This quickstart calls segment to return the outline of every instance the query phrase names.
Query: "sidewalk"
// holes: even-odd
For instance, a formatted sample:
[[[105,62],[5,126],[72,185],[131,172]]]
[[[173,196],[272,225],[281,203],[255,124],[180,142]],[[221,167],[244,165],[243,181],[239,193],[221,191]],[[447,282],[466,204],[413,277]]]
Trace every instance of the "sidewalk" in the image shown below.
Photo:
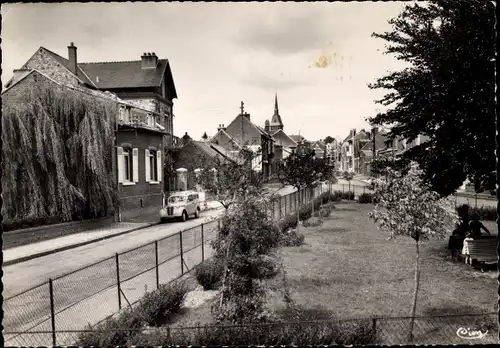
[[[76,247],[95,242],[108,238],[131,232],[136,230],[154,225],[159,223],[114,223],[109,226],[91,229],[82,232],[69,235],[63,237],[55,238],[39,242],[11,248],[3,250],[3,260],[5,266],[29,260],[35,258]]]
[[[152,226],[160,224],[159,218],[156,222],[128,222],[114,223],[110,222],[106,224],[100,223],[99,224],[83,222],[79,224],[63,224],[51,226],[44,226],[45,230],[50,229],[55,230],[73,228],[78,232],[71,234],[19,246],[9,247],[3,250],[3,262],[4,266],[15,264],[58,252],[101,241],[105,239],[118,236]],[[4,244],[6,238],[19,238],[26,234],[41,233],[41,228],[13,231],[7,235],[4,234]],[[206,211],[214,210],[222,207],[221,204],[215,201],[208,201]],[[7,244],[13,245],[15,241],[11,241]]]

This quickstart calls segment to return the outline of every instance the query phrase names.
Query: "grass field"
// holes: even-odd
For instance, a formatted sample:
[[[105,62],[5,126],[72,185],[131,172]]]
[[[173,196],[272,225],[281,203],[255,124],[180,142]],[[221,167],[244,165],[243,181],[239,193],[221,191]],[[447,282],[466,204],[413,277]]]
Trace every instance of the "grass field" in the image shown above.
[[[336,317],[397,316],[409,316],[414,285],[414,271],[415,249],[414,241],[406,238],[388,241],[388,232],[378,230],[376,226],[367,216],[372,206],[353,203],[340,203],[329,218],[318,228],[304,228],[305,237],[305,245],[299,247],[285,248],[283,252],[289,278],[292,298],[298,303],[307,308],[322,308],[331,312]],[[497,271],[481,273],[465,265],[448,260],[445,254],[446,240],[431,240],[421,246],[421,284],[417,308],[417,315],[438,315],[495,312],[495,302],[498,286],[496,279]],[[495,235],[496,231],[493,223],[485,223]]]
[[[409,316],[413,297],[415,248],[413,240],[404,238],[388,241],[388,232],[380,230],[366,215],[374,206],[354,203],[337,203],[332,215],[319,227],[301,228],[305,236],[305,245],[282,249],[292,299],[309,315],[308,320],[335,318],[352,318]],[[426,241],[421,247],[421,283],[417,307],[417,316],[455,315],[496,312],[497,284],[497,271],[482,273],[462,263],[453,262],[448,256],[446,251],[447,239]],[[454,319],[445,318],[415,324],[427,335],[430,329],[442,331],[441,343],[456,337],[457,325],[467,325],[469,318]],[[186,311],[175,321],[174,326],[190,326],[197,322],[204,324],[212,323],[210,312],[211,303],[207,302],[198,308]],[[273,312],[281,313],[286,309],[282,297],[278,291],[270,291],[269,305]],[[396,323],[387,322],[387,332],[397,332],[397,325],[407,325],[407,320]],[[269,282],[269,288],[279,289],[282,285],[281,280],[277,278]],[[438,337],[436,333],[422,340],[426,343],[439,343],[432,340]],[[494,222],[484,222],[492,233],[497,234]],[[453,321],[445,325],[447,319]],[[497,319],[490,316],[489,321]],[[462,341],[453,343],[471,343]],[[393,344],[402,343],[393,340]]]

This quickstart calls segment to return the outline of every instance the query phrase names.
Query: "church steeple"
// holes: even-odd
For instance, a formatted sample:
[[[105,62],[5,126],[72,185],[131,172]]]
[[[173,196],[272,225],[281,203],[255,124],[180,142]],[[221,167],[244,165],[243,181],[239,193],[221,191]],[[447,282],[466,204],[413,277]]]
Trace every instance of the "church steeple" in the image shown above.
[[[279,111],[277,94],[276,92],[275,96],[275,100],[274,113],[271,120],[270,125],[271,132],[272,131],[282,130],[284,127],[283,123],[280,116]]]

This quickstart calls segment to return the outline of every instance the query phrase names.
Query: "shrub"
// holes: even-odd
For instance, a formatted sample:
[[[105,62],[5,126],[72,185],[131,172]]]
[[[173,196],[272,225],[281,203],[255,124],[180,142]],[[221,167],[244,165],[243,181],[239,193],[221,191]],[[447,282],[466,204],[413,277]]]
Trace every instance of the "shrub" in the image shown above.
[[[358,203],[362,204],[373,203],[373,194],[369,193],[364,193],[360,195],[359,195],[358,199]]]
[[[286,231],[282,234],[281,245],[286,247],[295,246],[299,246],[303,244],[305,239],[305,237],[300,231],[299,233],[296,229],[292,229],[287,231]]]
[[[304,220],[303,226],[306,227],[317,227],[321,225],[322,223],[322,219],[319,217],[312,217],[305,221]]]
[[[335,206],[331,204],[329,204],[321,207],[319,214],[319,216],[325,218],[330,216],[334,208],[335,210]]]
[[[221,262],[217,259],[213,258],[214,259],[207,260],[195,267],[195,275],[197,280],[199,284],[203,286],[204,290],[214,290],[219,288],[223,273],[223,267]]]
[[[267,325],[241,326],[237,327],[229,326],[210,326],[200,327],[195,330],[173,330],[169,333],[163,331],[135,336],[126,343],[130,345],[153,346],[187,345],[204,346],[269,345],[362,345],[375,343],[375,336],[370,322],[349,322],[343,323],[331,322],[317,322],[285,324],[281,323],[271,323]]]
[[[149,326],[158,326],[162,324],[172,316],[173,314],[178,312],[183,302],[188,291],[186,285],[182,282],[174,282],[176,283],[165,285],[161,285],[158,290],[146,294],[140,301],[137,307],[137,311],[139,312],[144,323],[145,323]]]
[[[93,346],[97,347],[112,346],[121,346],[125,345],[129,337],[133,337],[143,325],[142,319],[139,313],[136,309],[126,309],[116,317],[110,318],[100,324],[93,327],[88,325],[86,329],[90,331],[80,333],[78,336],[77,346]],[[130,329],[130,331],[123,330],[125,329]]]
[[[126,345],[127,341],[132,337],[139,334],[141,328],[145,325],[153,326],[160,325],[165,321],[173,314],[179,311],[182,304],[187,293],[187,288],[183,282],[176,283],[162,286],[157,290],[147,294],[140,300],[138,306],[132,309],[127,308],[117,316],[110,318],[94,327],[88,326],[87,331],[80,334],[76,345],[81,346],[121,346]]]

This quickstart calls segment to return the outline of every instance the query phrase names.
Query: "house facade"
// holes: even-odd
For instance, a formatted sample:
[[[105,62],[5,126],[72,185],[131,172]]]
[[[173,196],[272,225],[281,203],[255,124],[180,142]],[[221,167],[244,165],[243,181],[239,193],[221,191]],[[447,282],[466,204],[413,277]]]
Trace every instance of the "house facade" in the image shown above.
[[[116,130],[115,134],[116,154],[112,160],[112,167],[116,176],[116,189],[120,202],[120,207],[118,212],[125,220],[138,214],[143,210],[150,207],[155,209],[162,206],[163,189],[162,184],[163,180],[162,169],[163,165],[162,158],[162,145],[165,132],[162,128],[158,126],[156,120],[162,116],[137,107],[121,100],[115,96],[95,90],[89,89],[83,86],[66,85],[35,69],[31,69],[28,73],[9,84],[7,89],[2,93],[2,100],[4,104],[18,105],[23,102],[24,94],[30,93],[32,89],[43,86],[50,88],[67,88],[89,96],[108,100],[118,104],[116,119]],[[129,115],[138,115],[143,122],[138,121]]]
[[[119,104],[119,112],[117,116],[116,145],[116,159],[113,164],[116,174],[117,188],[120,199],[120,212],[123,217],[131,216],[149,207],[156,209],[162,205],[165,155],[165,149],[175,146],[175,137],[173,137],[173,101],[177,96],[168,60],[159,59],[153,54],[144,54],[138,62],[79,63],[77,59],[77,48],[72,42],[68,48],[68,55],[67,59],[43,47],[39,48],[21,68],[14,71],[14,77],[5,85],[6,89],[2,94],[3,101],[16,100],[15,95],[38,84],[51,83],[57,88],[69,88],[100,98],[107,98]]]
[[[242,102],[240,114],[226,127],[223,125],[219,126],[217,133],[212,138],[210,142],[221,146],[229,150],[234,150],[235,143],[238,146],[246,146],[253,151],[260,154],[254,161],[253,170],[260,171],[265,179],[269,179],[273,173],[274,146],[275,140],[269,133],[251,121],[251,115],[244,111]]]
[[[177,94],[168,59],[159,59],[155,53],[144,53],[140,60],[134,61],[87,63],[78,62],[77,47],[72,42],[68,47],[68,59],[43,47],[39,48],[20,69],[14,70],[14,76],[6,85],[7,89],[18,80],[34,69],[44,74],[55,81],[70,86],[80,86],[91,90],[106,91],[126,102],[148,112],[142,120],[136,122],[150,122],[154,113],[156,121],[165,132],[162,150],[167,157],[171,157],[171,148],[175,147],[173,132],[173,100],[177,98]],[[132,117],[140,113],[135,113]]]

